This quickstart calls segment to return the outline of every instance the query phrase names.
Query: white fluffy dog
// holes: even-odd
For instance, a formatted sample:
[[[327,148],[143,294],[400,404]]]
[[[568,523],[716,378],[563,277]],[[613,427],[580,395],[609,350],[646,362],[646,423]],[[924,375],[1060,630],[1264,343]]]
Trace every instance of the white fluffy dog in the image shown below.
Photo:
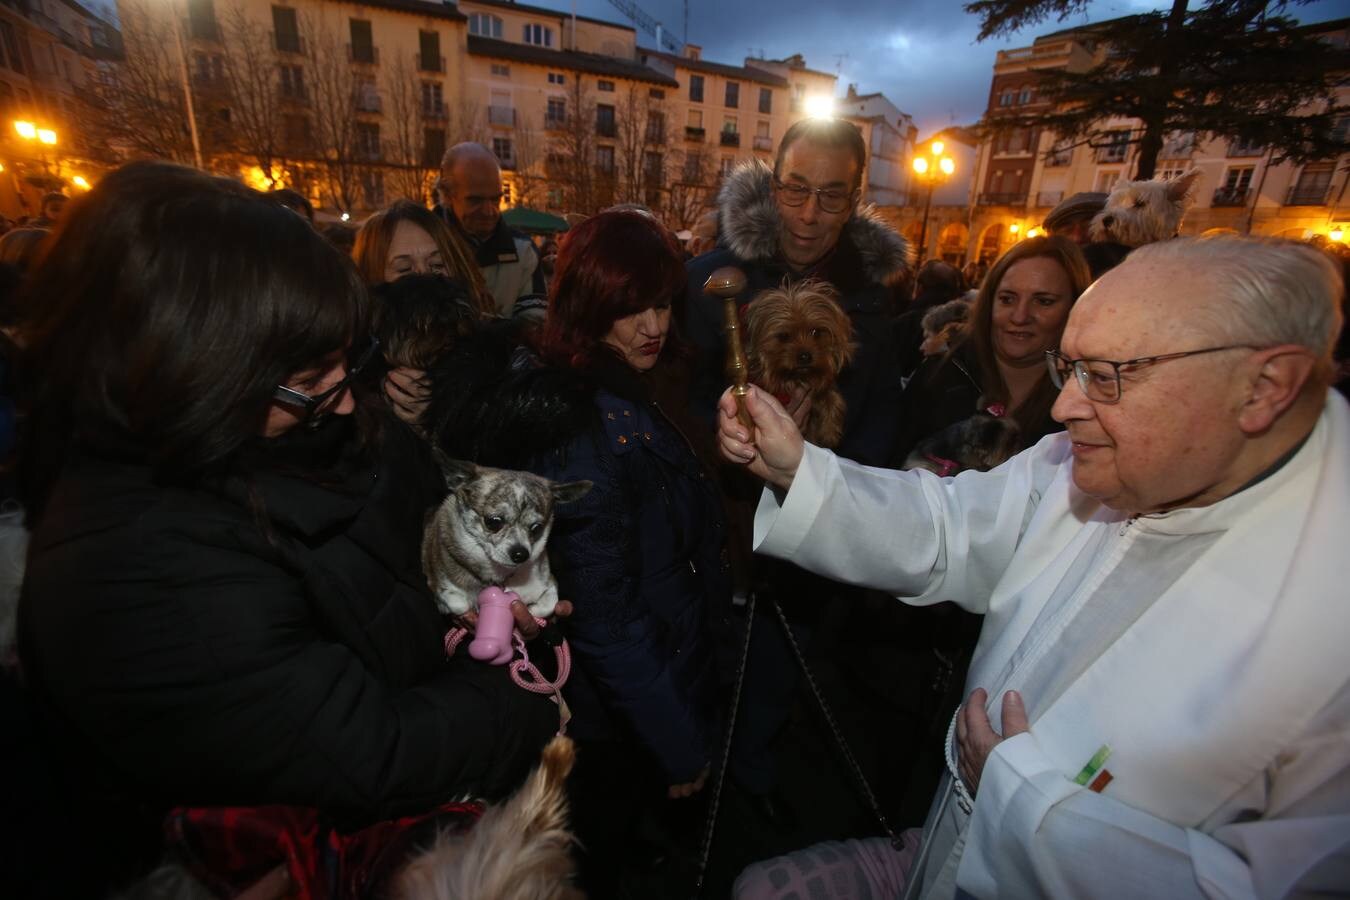
[[[1171,239],[1177,235],[1185,212],[1193,202],[1193,190],[1200,173],[1200,169],[1191,169],[1172,179],[1121,182],[1112,190],[1103,209],[1093,218],[1088,232],[1093,242],[1113,242],[1132,247]]]

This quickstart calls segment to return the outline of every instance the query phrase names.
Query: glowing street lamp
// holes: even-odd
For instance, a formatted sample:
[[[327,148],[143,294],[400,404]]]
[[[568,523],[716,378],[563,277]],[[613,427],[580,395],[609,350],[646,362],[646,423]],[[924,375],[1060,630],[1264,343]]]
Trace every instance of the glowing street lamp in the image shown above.
[[[89,190],[91,186],[89,182],[82,176],[76,175],[72,177],[72,183],[76,186],[84,190]]]
[[[930,212],[933,189],[937,183],[946,181],[955,172],[955,162],[949,157],[943,155],[944,143],[938,139],[930,142],[927,155],[916,155],[912,163],[913,170],[926,184],[925,201],[917,257],[917,262],[922,264],[925,254],[928,221]]]
[[[51,129],[38,129],[36,133],[38,139],[43,145],[54,146],[57,142],[57,136],[55,131]]]
[[[37,127],[33,122],[18,120],[13,122],[14,127],[19,136],[27,140],[33,140],[37,138]]]
[[[1341,242],[1345,236],[1344,228],[1337,226],[1329,231],[1328,236],[1333,242]]]

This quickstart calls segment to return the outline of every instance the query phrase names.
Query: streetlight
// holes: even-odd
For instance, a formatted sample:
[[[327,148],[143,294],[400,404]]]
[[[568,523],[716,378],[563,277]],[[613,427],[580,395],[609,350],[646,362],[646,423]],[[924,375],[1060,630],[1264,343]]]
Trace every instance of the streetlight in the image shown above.
[[[951,158],[942,154],[945,145],[940,139],[930,142],[928,156],[915,156],[912,166],[915,172],[926,184],[925,201],[917,257],[918,264],[923,261],[926,247],[927,227],[931,206],[932,193],[935,185],[940,182],[944,182],[954,173],[955,163]]]

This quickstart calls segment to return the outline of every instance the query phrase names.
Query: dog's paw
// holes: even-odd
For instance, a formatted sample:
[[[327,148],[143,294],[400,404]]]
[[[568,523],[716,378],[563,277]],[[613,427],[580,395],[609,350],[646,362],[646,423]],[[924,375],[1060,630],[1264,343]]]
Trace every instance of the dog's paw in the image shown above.
[[[522,594],[521,598],[532,615],[538,618],[547,618],[552,615],[557,605],[559,597],[556,585],[550,583],[541,591],[531,597]]]
[[[447,582],[434,586],[434,596],[436,607],[441,613],[456,616],[462,616],[475,608],[476,604],[476,598],[470,596],[464,589],[452,583]]]

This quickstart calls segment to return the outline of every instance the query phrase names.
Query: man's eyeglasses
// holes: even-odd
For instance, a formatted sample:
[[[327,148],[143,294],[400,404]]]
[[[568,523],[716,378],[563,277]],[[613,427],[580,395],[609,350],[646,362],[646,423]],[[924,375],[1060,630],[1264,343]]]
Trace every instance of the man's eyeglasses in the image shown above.
[[[1258,349],[1253,345],[1226,345],[1183,352],[1118,361],[1091,359],[1069,359],[1056,350],[1046,350],[1046,361],[1051,381],[1056,389],[1062,389],[1071,376],[1076,379],[1081,390],[1091,400],[1104,403],[1115,403],[1119,401],[1122,391],[1120,372],[1122,368],[1136,368],[1164,361],[1234,349]]]
[[[369,340],[369,344],[361,350],[359,354],[349,362],[345,376],[335,384],[321,393],[313,396],[283,385],[279,385],[274,389],[273,400],[301,410],[304,418],[311,418],[319,412],[331,401],[349,387],[374,358],[379,346],[379,340],[372,336]]]
[[[773,182],[782,202],[787,206],[796,207],[804,205],[813,193],[816,197],[818,208],[825,213],[842,213],[852,204],[855,192],[835,189],[815,189],[802,185],[786,183],[774,177]]]

